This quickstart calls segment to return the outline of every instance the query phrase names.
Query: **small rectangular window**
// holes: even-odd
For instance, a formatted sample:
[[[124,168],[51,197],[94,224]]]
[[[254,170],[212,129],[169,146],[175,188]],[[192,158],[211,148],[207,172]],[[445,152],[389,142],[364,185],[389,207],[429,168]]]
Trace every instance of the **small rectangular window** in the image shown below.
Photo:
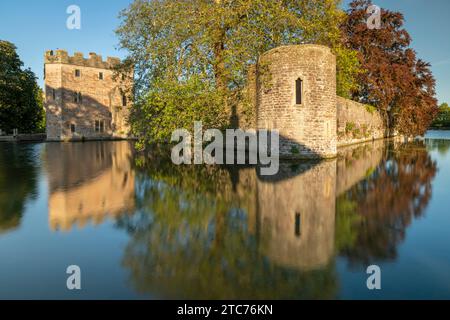
[[[95,120],[95,125],[94,123],[95,131],[95,132],[100,133],[106,132],[105,131],[105,120]]]
[[[71,133],[75,133],[76,129],[76,128],[75,124],[72,124],[70,125]]]
[[[80,77],[81,75],[81,71],[78,69],[76,69],[75,72],[75,77]]]
[[[303,82],[300,78],[296,80],[296,104],[298,104],[298,105],[302,104],[302,98]]]
[[[99,75],[99,80],[103,80],[104,78],[103,72],[100,72]]]
[[[122,106],[126,106],[127,104],[127,100],[126,95],[122,95]]]
[[[301,217],[300,213],[296,213],[295,218],[295,233],[296,237],[300,237],[301,233]]]
[[[52,89],[52,99],[55,100],[56,100],[56,90],[54,89]]]
[[[76,104],[77,103],[81,104],[82,102],[82,96],[81,92],[74,92],[73,95],[73,100]]]

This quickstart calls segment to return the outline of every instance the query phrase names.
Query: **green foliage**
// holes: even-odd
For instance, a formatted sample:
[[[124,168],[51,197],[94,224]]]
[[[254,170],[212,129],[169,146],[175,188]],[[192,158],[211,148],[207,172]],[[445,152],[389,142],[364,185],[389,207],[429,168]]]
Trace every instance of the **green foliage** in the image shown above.
[[[346,125],[345,129],[346,133],[348,133],[352,132],[356,125],[354,124],[356,123],[351,122],[347,122]]]
[[[43,132],[45,129],[45,115],[43,105],[43,96],[42,91],[37,84],[35,75],[30,69],[22,70],[22,64],[16,52],[16,47],[10,42],[0,40],[0,127],[4,132],[11,133],[12,130],[17,128],[20,133],[28,133]]]
[[[296,146],[292,146],[291,149],[291,153],[294,154],[299,154],[300,152],[298,147]]]
[[[217,115],[220,125],[228,125],[229,112],[243,103],[249,65],[256,63],[259,56],[268,50],[283,45],[310,43],[326,45],[332,48],[338,57],[338,91],[345,96],[356,86],[352,76],[358,68],[355,53],[341,47],[341,34],[340,25],[345,17],[338,0],[309,0],[287,1],[245,0],[217,0],[213,1],[193,0],[162,0],[158,1],[136,0],[121,13],[122,23],[117,31],[121,46],[129,52],[128,61],[135,65],[136,83],[135,93],[140,115],[148,122],[140,121],[137,117],[131,118],[136,134],[140,136],[142,145],[151,142],[164,141],[171,129],[186,124],[188,120],[201,120],[208,126],[217,125]],[[178,113],[173,114],[162,109],[167,108],[180,112],[180,108],[174,108],[174,102],[180,103],[191,111],[179,115],[184,120],[180,121]],[[195,108],[186,106],[191,102],[192,97],[199,97],[194,106],[202,110],[211,109],[211,115],[201,112],[194,112]],[[179,95],[175,98],[168,91],[169,86],[176,86]],[[162,87],[165,95],[154,94]],[[217,113],[218,102],[221,106],[221,115]],[[150,127],[158,123],[158,130]],[[211,102],[206,98],[212,96]],[[156,106],[158,112],[152,110]],[[196,82],[201,81],[203,86]]]
[[[356,138],[360,138],[361,134],[361,130],[358,128],[354,128],[352,134],[353,132],[353,137]]]
[[[359,89],[359,85],[357,81],[357,76],[363,72],[357,55],[357,51],[348,49],[341,46],[338,46],[334,51],[336,55],[337,69],[337,77],[336,81],[337,89],[337,95],[351,100],[352,93]]]
[[[370,167],[366,172],[365,177],[368,178],[369,178],[375,173],[376,169],[375,167]]]
[[[368,112],[372,114],[377,111],[377,108],[371,105],[367,104],[365,104],[365,107]]]
[[[442,103],[439,107],[439,112],[437,116],[433,122],[431,126],[437,128],[449,128],[450,126],[450,108],[447,103]]]
[[[347,198],[345,194],[336,199],[336,233],[335,245],[338,252],[345,249],[353,247],[357,238],[358,234],[356,226],[361,219],[357,211],[357,202]]]
[[[439,106],[439,110],[442,112],[450,112],[450,105],[449,107],[448,103],[445,102],[443,103]]]
[[[177,82],[159,81],[154,83],[154,85],[142,99],[137,102],[131,113],[130,117],[133,132],[137,135],[144,133],[141,137],[140,146],[142,148],[146,145],[156,142],[168,142],[173,131],[179,128],[191,129],[194,121],[201,119],[206,129],[209,127],[221,128],[225,120],[222,111],[222,98],[216,91],[209,87],[207,82],[201,81],[198,77],[194,76],[183,82]]]
[[[31,199],[35,199],[37,194],[37,187],[39,170],[37,160],[39,157],[39,150],[36,145],[28,144],[2,144],[0,147],[0,208],[0,235],[15,229],[19,227],[24,213],[27,201]]]

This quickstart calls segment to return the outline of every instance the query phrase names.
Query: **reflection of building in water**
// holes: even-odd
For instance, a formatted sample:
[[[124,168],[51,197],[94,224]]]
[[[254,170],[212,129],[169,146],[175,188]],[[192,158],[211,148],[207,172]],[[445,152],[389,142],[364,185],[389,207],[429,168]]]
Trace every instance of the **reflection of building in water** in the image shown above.
[[[262,251],[275,263],[287,267],[298,268],[307,270],[325,266],[329,263],[334,251],[336,164],[336,160],[317,163],[306,163],[296,164],[290,163],[280,164],[280,173],[274,178],[278,181],[264,181],[265,177],[258,179],[257,188],[258,214]]]
[[[338,196],[345,192],[372,173],[380,164],[386,152],[386,140],[376,140],[370,143],[360,144],[340,148],[338,152],[337,167],[337,172],[336,195]]]
[[[128,142],[91,142],[75,144],[48,144],[46,151],[46,161],[49,180],[49,222],[51,230],[70,230],[75,223],[82,227],[90,220],[95,224],[99,224],[108,216],[114,217],[134,209],[135,177],[130,165],[131,148]],[[58,158],[61,154],[64,158]]]
[[[327,265],[335,254],[335,229],[336,197],[343,193],[362,180],[376,168],[382,159],[386,143],[382,140],[371,143],[340,148],[338,159],[313,163],[297,163],[291,162],[281,163],[279,173],[273,177],[257,177],[257,220],[256,224],[259,228],[261,249],[273,262],[283,266],[308,270],[316,269]],[[252,221],[252,213],[248,218]],[[250,222],[250,228],[254,228]]]

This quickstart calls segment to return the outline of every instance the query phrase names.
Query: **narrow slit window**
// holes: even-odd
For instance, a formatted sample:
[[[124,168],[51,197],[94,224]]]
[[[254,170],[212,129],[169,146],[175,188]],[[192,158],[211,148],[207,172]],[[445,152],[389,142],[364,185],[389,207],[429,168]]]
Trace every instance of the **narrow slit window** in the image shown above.
[[[126,95],[122,95],[122,106],[126,106],[127,104],[127,100]]]
[[[52,99],[55,100],[56,100],[56,90],[54,89],[52,89]]]
[[[99,75],[99,80],[103,80],[104,78],[103,72],[100,72]]]
[[[82,96],[81,92],[75,92],[73,96],[73,98],[74,102],[79,104],[82,103]]]
[[[95,132],[99,132],[100,130],[100,121],[99,120],[95,120]]]
[[[300,213],[296,213],[295,216],[295,235],[296,237],[300,237],[301,233],[301,217]]]
[[[303,80],[299,78],[296,81],[296,104],[301,105],[303,101],[302,102],[303,96],[302,97],[303,92]]]

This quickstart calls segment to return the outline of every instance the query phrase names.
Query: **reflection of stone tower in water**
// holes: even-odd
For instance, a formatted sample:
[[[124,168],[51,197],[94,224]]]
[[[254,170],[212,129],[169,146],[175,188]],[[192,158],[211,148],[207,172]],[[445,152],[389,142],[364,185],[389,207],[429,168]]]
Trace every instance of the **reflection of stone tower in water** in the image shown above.
[[[336,160],[310,164],[304,163],[299,164],[285,163],[280,164],[280,173],[275,177],[276,181],[270,181],[259,178],[257,184],[257,193],[258,215],[262,253],[275,263],[281,266],[306,270],[310,270],[326,266],[333,255],[334,249],[335,227],[335,212]]]
[[[336,59],[328,47],[317,45],[294,45],[275,48],[265,53],[260,57],[257,68],[257,91],[256,95],[257,115],[257,129],[280,130],[280,156],[286,158],[328,158],[336,156],[336,147],[337,143],[336,128],[337,119],[336,108]]]
[[[132,148],[128,142],[89,142],[91,143],[68,144],[46,144],[46,155],[45,159],[49,184],[49,197],[48,201],[49,221],[51,230],[70,231],[75,224],[82,228],[90,221],[98,225],[107,217],[115,217],[133,211],[135,204],[134,200],[135,192],[135,175],[131,166]]]

